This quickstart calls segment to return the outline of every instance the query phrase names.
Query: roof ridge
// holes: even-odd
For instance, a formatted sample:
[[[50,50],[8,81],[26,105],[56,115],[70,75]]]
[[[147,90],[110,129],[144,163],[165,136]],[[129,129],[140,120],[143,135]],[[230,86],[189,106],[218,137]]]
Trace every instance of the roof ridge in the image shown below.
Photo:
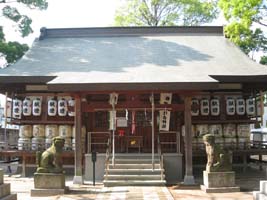
[[[44,27],[40,29],[40,35],[39,39],[41,40],[47,38],[54,38],[77,37],[101,37],[110,36],[108,37],[115,36],[133,36],[156,35],[168,35],[187,34],[185,35],[192,34],[196,34],[219,35],[223,35],[223,26],[160,26],[154,27],[156,26],[148,27],[140,26],[138,27],[100,27],[78,28],[48,28],[50,29]]]

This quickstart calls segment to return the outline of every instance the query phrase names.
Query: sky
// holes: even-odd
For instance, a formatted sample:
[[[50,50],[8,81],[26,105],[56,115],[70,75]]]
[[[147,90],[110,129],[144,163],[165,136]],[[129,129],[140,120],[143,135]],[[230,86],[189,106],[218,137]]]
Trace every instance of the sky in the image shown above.
[[[73,1],[67,0],[48,0],[48,6],[47,10],[42,11],[36,10],[30,10],[24,6],[20,6],[19,9],[22,12],[29,15],[33,21],[32,25],[35,33],[26,38],[19,38],[17,33],[14,34],[14,25],[8,21],[1,18],[1,21],[5,23],[5,32],[7,40],[13,41],[16,40],[30,44],[34,38],[39,36],[39,31],[41,27],[53,28],[72,27],[96,27],[111,26],[113,23],[114,15],[117,7],[123,3],[123,0],[77,0]]]

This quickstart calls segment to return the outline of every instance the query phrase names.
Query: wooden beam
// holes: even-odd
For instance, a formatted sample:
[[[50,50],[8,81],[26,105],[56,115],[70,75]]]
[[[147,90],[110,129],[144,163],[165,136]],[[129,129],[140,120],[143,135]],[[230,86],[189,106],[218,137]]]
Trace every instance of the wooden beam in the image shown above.
[[[83,184],[82,164],[82,151],[81,144],[82,140],[81,136],[82,122],[81,101],[81,99],[80,95],[75,95],[75,171],[73,183],[76,184]]]
[[[112,108],[112,106],[110,104],[106,103],[91,103],[93,104],[82,103],[82,111],[85,112],[93,112],[96,110],[111,110]],[[116,110],[121,109],[147,109],[147,110],[151,109],[151,104],[147,103],[135,103],[127,102],[125,103],[118,103],[116,106]],[[157,104],[156,106],[155,104],[155,109],[169,109],[173,111],[184,111],[184,104],[167,104],[163,105]]]
[[[186,97],[184,98],[185,108],[184,114],[185,136],[185,171],[184,184],[188,185],[192,185],[195,184],[193,173],[192,162],[192,128],[191,109],[191,97]]]

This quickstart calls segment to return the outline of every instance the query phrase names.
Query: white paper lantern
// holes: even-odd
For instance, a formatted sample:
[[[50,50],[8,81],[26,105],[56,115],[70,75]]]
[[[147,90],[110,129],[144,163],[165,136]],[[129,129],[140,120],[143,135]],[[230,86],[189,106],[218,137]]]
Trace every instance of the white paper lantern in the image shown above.
[[[255,101],[251,98],[250,98],[246,100],[246,111],[247,115],[254,115],[255,113]]]
[[[32,103],[30,98],[28,97],[26,97],[23,101],[23,109],[22,107],[23,115],[26,116],[30,116],[31,115],[32,107]]]
[[[116,105],[118,101],[118,96],[120,96],[116,93],[111,93],[110,95],[109,104],[112,105]]]
[[[13,102],[13,110],[12,108],[13,112],[13,118],[20,119],[21,119],[22,109],[22,101],[18,99],[14,99]]]
[[[239,115],[244,115],[245,113],[245,100],[243,99],[237,99],[236,102],[236,113]]]
[[[202,99],[201,102],[201,115],[205,116],[209,115],[210,108],[209,105],[209,100],[207,99]]]
[[[227,115],[235,115],[235,100],[233,99],[227,99],[226,102],[226,111]]]
[[[220,103],[219,99],[212,99],[210,103],[211,103],[211,115],[216,116],[218,116],[220,113]]]
[[[62,99],[58,101],[58,115],[61,116],[66,116],[67,114],[67,101],[64,99]]]
[[[109,111],[109,130],[116,130],[116,111]]]
[[[75,100],[74,99],[70,99],[68,102],[68,105],[71,109],[72,110],[74,111],[68,111],[68,115],[71,116],[75,116],[75,110],[74,112],[75,108]]]
[[[48,116],[56,116],[57,110],[57,101],[53,99],[49,99],[51,100],[48,100]]]
[[[191,104],[191,115],[194,116],[198,116],[199,114],[199,100],[197,99],[192,99]]]
[[[33,100],[32,107],[32,112],[33,116],[39,116],[41,115],[42,107],[42,103],[40,98],[37,98]]]

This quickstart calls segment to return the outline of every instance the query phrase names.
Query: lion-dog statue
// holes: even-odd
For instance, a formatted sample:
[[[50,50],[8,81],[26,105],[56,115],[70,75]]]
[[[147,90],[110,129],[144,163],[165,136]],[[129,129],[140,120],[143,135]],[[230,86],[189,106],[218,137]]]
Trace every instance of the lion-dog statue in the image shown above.
[[[43,153],[39,152],[36,153],[36,161],[38,166],[37,171],[37,173],[64,173],[64,171],[62,167],[62,151],[64,146],[65,140],[61,137],[57,136],[59,137],[54,137],[52,140],[52,144],[50,148],[49,148],[45,151]]]
[[[205,145],[207,156],[207,160],[206,171],[209,172],[220,172],[231,171],[232,167],[231,153],[221,148],[219,145],[215,144],[215,136],[211,134],[207,134],[203,136],[203,140]]]

